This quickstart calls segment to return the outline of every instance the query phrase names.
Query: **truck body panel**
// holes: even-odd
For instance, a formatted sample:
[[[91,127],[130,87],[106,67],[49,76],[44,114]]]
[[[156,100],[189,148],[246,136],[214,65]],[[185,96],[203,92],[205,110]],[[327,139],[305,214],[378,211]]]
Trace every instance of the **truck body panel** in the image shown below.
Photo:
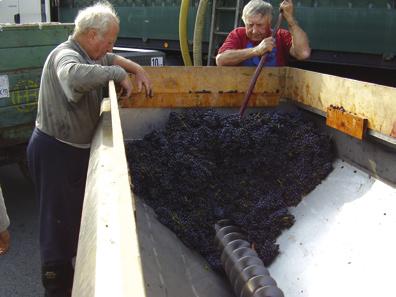
[[[0,37],[2,41],[0,45],[0,163],[19,162],[25,159],[25,150],[21,147],[26,145],[33,129],[37,111],[37,104],[41,74],[45,60],[50,51],[66,39],[73,29],[74,24],[44,23],[18,25],[12,24],[0,24]]]
[[[394,20],[396,13],[395,2],[386,0],[356,1],[319,0],[315,1],[307,0],[293,1],[295,8],[295,16],[301,26],[308,35],[313,50],[309,62],[365,66],[394,69],[396,67],[395,52],[396,40],[392,37],[396,27]],[[178,23],[181,0],[162,1],[152,0],[113,0],[112,3],[118,12],[121,19],[121,27],[118,44],[124,46],[140,47],[168,51],[179,51],[179,30]],[[89,1],[77,0],[72,2],[64,1],[59,8],[59,20],[63,22],[72,22],[79,9],[92,3]],[[228,32],[234,28],[234,13],[231,8],[220,13],[216,17],[217,31]],[[191,52],[195,23],[199,1],[190,1],[187,29],[189,45]],[[206,11],[203,32],[202,52],[207,54],[210,35],[211,18],[213,1],[210,1]],[[236,7],[236,0],[218,1],[219,7]],[[278,14],[280,0],[270,0],[274,8],[274,15]],[[283,24],[283,28],[287,28],[287,24]],[[238,24],[243,26],[243,21]],[[249,1],[241,1],[245,4]],[[219,47],[218,43],[215,48]]]

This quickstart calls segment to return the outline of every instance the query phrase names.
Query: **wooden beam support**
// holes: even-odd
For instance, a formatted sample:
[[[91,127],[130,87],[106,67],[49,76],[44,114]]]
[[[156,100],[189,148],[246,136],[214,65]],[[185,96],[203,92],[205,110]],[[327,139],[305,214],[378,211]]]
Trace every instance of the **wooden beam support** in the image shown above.
[[[367,120],[347,111],[341,107],[331,106],[327,108],[326,119],[326,124],[331,127],[361,140],[363,139],[367,126]]]
[[[114,85],[112,80],[109,85],[110,100],[104,100],[102,104],[102,114],[92,142],[82,215],[73,287],[73,297],[135,296],[140,297],[146,296],[141,265],[141,257],[138,242],[135,218],[133,208],[133,196],[131,192],[122,130]]]

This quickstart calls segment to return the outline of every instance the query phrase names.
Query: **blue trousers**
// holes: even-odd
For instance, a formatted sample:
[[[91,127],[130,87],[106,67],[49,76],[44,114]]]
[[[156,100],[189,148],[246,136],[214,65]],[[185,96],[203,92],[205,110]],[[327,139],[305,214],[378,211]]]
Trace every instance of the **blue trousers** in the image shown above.
[[[69,263],[76,254],[84,195],[90,149],[83,149],[74,147],[59,141],[36,128],[33,132],[28,145],[27,150],[28,165],[35,187],[36,196],[39,200],[40,248],[41,258],[42,264],[55,263]]]

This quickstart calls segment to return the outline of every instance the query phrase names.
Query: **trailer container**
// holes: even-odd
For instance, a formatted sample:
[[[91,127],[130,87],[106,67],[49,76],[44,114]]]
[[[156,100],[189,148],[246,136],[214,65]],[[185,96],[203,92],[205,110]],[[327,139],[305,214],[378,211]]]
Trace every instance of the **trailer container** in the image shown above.
[[[396,114],[394,101],[396,89],[298,69],[283,67],[262,70],[253,93],[248,111],[272,108],[303,109],[327,133],[333,137],[337,150],[333,171],[317,188],[307,195],[297,207],[290,209],[297,222],[278,238],[281,252],[269,270],[286,296],[392,296],[394,292],[392,273],[396,264],[394,253],[396,243],[392,235],[396,225],[396,171],[395,138],[389,137]],[[145,67],[153,79],[154,97],[149,99],[136,92],[131,98],[120,102],[121,110],[118,107],[114,84],[110,83],[109,98],[103,101],[100,122],[92,143],[73,290],[73,296],[234,296],[227,279],[213,272],[199,255],[185,246],[172,232],[159,223],[154,213],[142,200],[131,193],[131,183],[125,156],[124,141],[139,139],[152,130],[163,127],[170,112],[188,108],[215,108],[228,113],[236,112],[242,102],[254,69],[242,67],[167,67],[155,68]],[[343,115],[333,116],[331,106],[343,106]],[[367,123],[367,129],[357,124],[361,120]],[[361,137],[352,136],[359,129]],[[326,122],[335,128],[327,127]]]

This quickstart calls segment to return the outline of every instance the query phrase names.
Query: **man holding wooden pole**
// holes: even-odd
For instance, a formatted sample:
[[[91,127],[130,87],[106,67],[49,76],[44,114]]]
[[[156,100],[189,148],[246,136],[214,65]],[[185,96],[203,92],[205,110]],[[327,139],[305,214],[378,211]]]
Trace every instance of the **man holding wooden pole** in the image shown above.
[[[271,27],[273,7],[270,3],[262,0],[252,0],[243,7],[242,18],[246,27],[239,27],[230,32],[223,44],[220,48],[216,57],[216,65],[221,66],[258,66],[261,56],[267,54],[266,60],[264,66],[283,66],[287,64],[290,55],[299,60],[303,60],[309,57],[311,52],[307,35],[298,24],[294,17],[294,8],[292,0],[285,0],[280,5],[280,10],[283,14],[283,18],[287,21],[289,30],[281,29],[277,32],[275,38],[271,37],[272,31]]]

